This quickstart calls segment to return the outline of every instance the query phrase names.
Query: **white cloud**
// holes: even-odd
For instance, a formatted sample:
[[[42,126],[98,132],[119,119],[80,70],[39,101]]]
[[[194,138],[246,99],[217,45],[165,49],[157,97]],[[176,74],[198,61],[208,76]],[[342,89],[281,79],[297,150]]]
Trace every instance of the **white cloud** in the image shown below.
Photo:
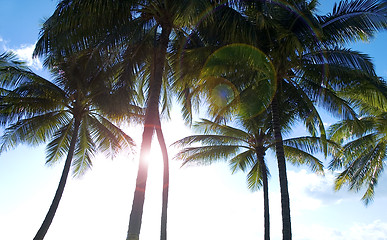
[[[21,61],[24,61],[27,65],[35,70],[41,70],[43,67],[41,62],[39,58],[32,58],[33,51],[35,47],[35,44],[23,44],[17,48],[12,48],[8,47],[8,42],[5,40],[0,36],[0,46],[1,52],[4,52],[11,51],[15,53]]]
[[[332,174],[328,173],[324,176],[319,175],[312,173],[310,173],[303,169],[298,172],[292,171],[288,171],[289,187],[289,191],[291,194],[291,204],[293,212],[297,213],[304,210],[315,210],[322,207],[323,204],[332,203],[332,200],[337,201],[340,199],[338,195],[337,196],[333,190],[333,184],[334,178]]]
[[[294,233],[295,239],[302,240],[323,240],[327,239],[334,240],[365,240],[363,239],[372,240],[387,240],[387,222],[383,222],[379,220],[376,220],[370,223],[353,223],[349,228],[343,229],[338,229],[336,228],[313,224],[306,226],[299,226],[295,229]]]
[[[28,66],[36,70],[41,70],[42,68],[42,64],[39,58],[32,58],[33,51],[35,47],[35,44],[32,44],[28,45],[23,45],[19,47],[21,48],[15,49],[9,49],[12,51],[23,61],[26,62],[27,66]]]
[[[375,221],[369,224],[356,224],[352,227],[349,230],[348,235],[351,236],[351,239],[356,240],[366,239],[385,240],[387,239],[387,222],[383,222],[379,220],[375,220]]]
[[[0,47],[1,51],[6,51],[7,50],[6,47],[6,42],[0,35]]]
[[[362,193],[349,192],[344,189],[338,192],[334,191],[334,182],[336,173],[327,171],[324,177],[309,172],[304,169],[299,171],[288,171],[289,186],[293,232],[294,239],[301,240],[321,240],[325,239],[338,240],[358,240],[362,239],[373,240],[387,240],[387,224],[386,219],[376,217],[380,204],[380,195],[377,195],[379,201],[367,208],[362,204],[360,200]]]
[[[337,173],[325,169],[325,175],[323,176],[311,173],[303,169],[297,172],[293,171],[288,171],[289,184],[290,192],[295,198],[295,202],[300,205],[301,208],[306,209],[315,209],[324,205],[339,204],[341,201],[350,199],[360,201],[361,193],[356,193],[352,191],[346,191],[345,188],[339,191],[334,191],[334,184],[335,178]],[[297,199],[303,199],[310,203],[305,205]],[[316,204],[312,207],[311,204]]]

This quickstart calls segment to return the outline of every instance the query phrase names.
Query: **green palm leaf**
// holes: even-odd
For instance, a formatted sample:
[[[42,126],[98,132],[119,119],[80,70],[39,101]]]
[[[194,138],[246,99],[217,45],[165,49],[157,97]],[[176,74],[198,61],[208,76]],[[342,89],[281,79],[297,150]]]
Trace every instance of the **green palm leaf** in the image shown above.
[[[240,153],[233,157],[229,160],[229,164],[231,168],[232,173],[233,173],[239,170],[246,171],[250,169],[249,174],[252,170],[253,172],[253,166],[255,166],[256,165],[255,150],[249,149],[245,151]]]
[[[335,4],[332,13],[320,18],[321,22],[320,23],[325,36],[329,39],[326,40],[333,43],[342,42],[347,42],[355,40],[368,40],[379,30],[385,29],[387,20],[386,11],[387,6],[384,2],[377,0],[358,0],[356,1],[341,1],[337,4]]]

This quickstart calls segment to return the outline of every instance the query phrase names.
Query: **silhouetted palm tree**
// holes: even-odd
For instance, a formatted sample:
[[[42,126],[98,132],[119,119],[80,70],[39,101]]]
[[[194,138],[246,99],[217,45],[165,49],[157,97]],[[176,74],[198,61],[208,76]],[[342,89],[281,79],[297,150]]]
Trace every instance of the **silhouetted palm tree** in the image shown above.
[[[241,120],[233,123],[242,126],[237,128],[210,121],[205,119],[195,124],[194,128],[204,134],[189,136],[175,142],[174,145],[180,147],[185,147],[175,157],[184,160],[183,165],[191,163],[210,164],[220,161],[228,161],[233,172],[239,170],[248,171],[247,177],[248,187],[253,190],[263,187],[264,205],[264,240],[270,239],[269,205],[268,186],[268,177],[269,173],[265,161],[265,156],[268,149],[275,151],[275,145],[269,111],[257,117],[246,120]],[[321,139],[316,137],[298,137],[284,140],[284,147],[287,160],[297,165],[306,164],[310,166],[313,171],[323,173],[323,164],[316,158],[312,154],[323,151],[323,145]],[[335,144],[331,144],[333,149]],[[200,142],[201,146],[197,146]]]
[[[81,54],[63,59],[57,58],[50,69],[54,77],[52,82],[37,75],[28,69],[11,54],[2,54],[0,58],[0,84],[1,88],[0,101],[0,124],[5,127],[4,133],[0,140],[0,153],[21,143],[36,145],[49,141],[47,148],[47,164],[54,164],[67,155],[60,182],[49,210],[34,240],[40,240],[44,238],[50,226],[62,196],[71,166],[75,177],[81,175],[92,167],[92,158],[96,151],[100,151],[113,157],[121,150],[127,148],[131,149],[134,145],[133,140],[106,117],[101,109],[105,107],[109,101],[109,95],[114,95],[114,90],[111,85],[113,76],[111,71],[115,68],[104,64],[104,58],[92,57],[88,54]],[[122,107],[126,107],[128,112],[130,104],[122,102]],[[124,100],[128,98],[121,94],[120,98]]]

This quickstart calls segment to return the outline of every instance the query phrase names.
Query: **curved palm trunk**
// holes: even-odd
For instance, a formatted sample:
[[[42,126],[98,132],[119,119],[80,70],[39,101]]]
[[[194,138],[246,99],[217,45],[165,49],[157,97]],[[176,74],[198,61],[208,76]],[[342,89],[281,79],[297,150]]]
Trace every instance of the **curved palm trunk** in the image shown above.
[[[79,128],[80,124],[80,120],[76,119],[74,125],[74,131],[71,140],[69,149],[60,181],[53,200],[48,212],[40,228],[36,234],[33,240],[43,240],[52,222],[54,217],[60,201],[66,184],[67,179],[71,165],[73,155],[75,150],[75,146],[77,138]]]
[[[161,150],[163,157],[164,168],[163,169],[163,182],[162,203],[161,225],[161,227],[160,240],[166,240],[167,238],[167,213],[168,205],[169,183],[169,162],[167,149],[161,126],[161,122],[160,124],[160,128],[156,128],[156,132],[161,149]]]
[[[138,171],[137,173],[136,186],[129,223],[129,227],[128,231],[127,240],[138,240],[140,231],[143,211],[143,207],[145,199],[145,193],[146,185],[148,170],[148,166],[145,160],[145,155],[149,152],[151,144],[154,128],[150,124],[146,124],[149,120],[145,122],[144,129],[142,137],[142,141],[140,155]]]
[[[144,158],[146,154],[150,150],[152,139],[155,129],[161,128],[159,118],[159,101],[163,76],[166,53],[169,41],[169,36],[171,32],[171,27],[163,27],[162,30],[159,41],[159,45],[154,54],[153,63],[151,67],[151,77],[149,87],[149,92],[146,112],[145,117],[144,128],[140,153],[139,165],[136,182],[136,186],[129,223],[127,238],[127,240],[138,240],[140,232],[145,198],[146,182],[147,181],[148,167]]]
[[[288,185],[286,167],[282,135],[281,131],[279,110],[278,101],[278,94],[277,92],[272,101],[271,107],[272,109],[272,120],[273,128],[275,136],[275,146],[278,166],[280,187],[281,195],[282,219],[283,229],[283,240],[291,240],[292,236],[291,235],[291,230],[290,207],[290,203],[288,189]]]
[[[270,224],[269,205],[268,186],[268,179],[266,166],[264,160],[264,155],[262,154],[257,154],[259,164],[262,176],[263,189],[264,203],[264,239],[266,240],[270,240]]]

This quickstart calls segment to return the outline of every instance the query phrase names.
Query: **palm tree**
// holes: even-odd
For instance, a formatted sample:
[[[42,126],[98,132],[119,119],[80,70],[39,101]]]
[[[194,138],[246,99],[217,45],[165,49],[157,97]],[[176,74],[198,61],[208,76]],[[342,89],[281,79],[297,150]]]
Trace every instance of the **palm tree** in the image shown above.
[[[117,49],[122,53],[125,70],[123,76],[125,80],[132,81],[140,75],[148,76],[146,103],[146,110],[144,123],[143,140],[141,146],[140,158],[132,209],[130,217],[128,235],[127,239],[138,239],[140,231],[147,178],[147,165],[144,160],[145,153],[150,151],[152,137],[155,131],[161,133],[159,110],[160,93],[163,81],[168,75],[165,70],[166,60],[171,34],[180,32],[196,22],[196,18],[209,7],[210,1],[190,1],[186,0],[148,1],[141,0],[133,1],[96,1],[90,2],[75,0],[64,0],[59,3],[55,12],[45,23],[35,50],[35,54],[42,54],[57,50],[62,53],[67,53],[77,49],[82,49],[86,46],[98,45],[99,49],[108,50]],[[163,193],[163,209],[166,209],[167,201],[167,193]],[[162,214],[162,226],[166,227],[166,214]],[[161,239],[165,239],[166,235],[162,234]],[[166,175],[163,180],[169,180]],[[164,157],[164,162],[169,160]],[[162,185],[168,186],[168,182]],[[163,190],[168,191],[168,187]],[[148,75],[143,73],[147,71]],[[162,232],[166,232],[165,228]]]
[[[104,63],[102,57],[79,53],[81,54],[62,59],[58,58],[53,62],[47,64],[55,64],[49,67],[55,78],[52,82],[37,75],[28,69],[11,54],[4,54],[0,56],[0,73],[1,91],[0,100],[1,104],[0,113],[1,125],[6,127],[1,138],[0,152],[4,151],[21,143],[35,145],[49,141],[47,148],[47,164],[54,164],[67,154],[61,178],[53,200],[48,212],[40,228],[33,239],[40,240],[44,238],[51,224],[63,193],[70,168],[73,168],[73,176],[80,176],[92,167],[92,157],[98,150],[113,157],[121,150],[134,147],[134,143],[132,139],[103,115],[103,110],[109,100],[109,95],[115,95],[113,87],[108,85],[112,83],[112,68]],[[129,107],[131,102],[123,103],[121,107]],[[121,99],[127,99],[124,95],[120,94]]]
[[[276,71],[272,63],[264,53],[258,49],[245,44],[230,44],[214,52],[206,61],[201,72],[201,80],[199,87],[194,88],[194,92],[204,92],[210,102],[218,102],[214,98],[214,89],[219,87],[223,94],[230,95],[220,104],[212,104],[209,106],[210,112],[214,117],[217,122],[229,119],[235,114],[242,114],[247,119],[260,113],[271,106],[273,97],[277,90],[276,75]],[[283,96],[281,100],[282,104],[287,103],[290,107],[282,109],[277,118],[283,123],[285,116],[291,114],[293,118],[303,121],[313,136],[317,134],[316,124],[319,126],[323,143],[325,138],[325,132],[322,121],[313,103],[300,89],[288,84],[282,88]],[[227,87],[223,88],[222,85],[231,88],[227,94]],[[286,111],[292,109],[290,113]],[[273,125],[273,120],[269,122]],[[236,63],[235,58],[239,60]],[[290,220],[287,224],[290,226]],[[268,112],[272,114],[272,110]],[[286,221],[283,225],[286,226]]]
[[[363,202],[367,205],[373,200],[375,187],[378,182],[378,178],[383,172],[387,154],[387,111],[386,107],[387,99],[387,85],[385,81],[381,80],[379,86],[359,85],[348,90],[354,103],[360,110],[361,115],[359,119],[344,120],[330,126],[329,131],[332,140],[339,142],[343,144],[343,150],[337,154],[331,162],[329,167],[333,170],[344,169],[337,177],[335,183],[335,190],[341,189],[344,185],[348,185],[350,190],[360,191],[363,187],[366,189],[362,198]],[[368,95],[369,97],[364,99],[363,95]]]
[[[284,110],[279,103],[283,103],[285,98],[291,99],[305,110],[309,108],[302,120],[308,123],[308,129],[316,133],[313,125],[317,123],[319,127],[322,140],[325,141],[325,131],[316,111],[315,104],[323,107],[335,115],[350,118],[355,118],[356,114],[348,103],[334,92],[361,81],[373,81],[375,74],[373,67],[368,56],[343,48],[344,44],[355,41],[369,39],[374,36],[377,31],[385,29],[387,20],[386,16],[387,8],[385,3],[375,0],[346,1],[335,5],[332,13],[322,16],[316,14],[317,1],[307,2],[300,0],[287,2],[267,1],[244,1],[241,9],[252,23],[258,26],[258,31],[262,33],[263,38],[253,44],[265,53],[274,68],[275,84],[276,88],[270,105],[272,116],[272,122],[276,145],[276,152],[279,172],[283,221],[283,239],[291,239],[291,228],[289,198],[281,124],[281,114]],[[239,82],[229,78],[240,92],[243,81]],[[244,78],[251,81],[247,74],[243,73]],[[258,91],[256,95],[263,93]]]
[[[270,112],[266,112],[257,117],[248,119],[240,119],[239,124],[242,128],[236,128],[204,119],[194,125],[195,129],[204,133],[201,135],[195,135],[189,136],[175,142],[174,145],[181,147],[185,147],[175,157],[184,160],[183,165],[192,162],[198,162],[204,164],[211,164],[220,161],[228,161],[233,172],[239,170],[248,171],[247,178],[248,187],[253,190],[263,187],[264,205],[264,227],[265,231],[264,240],[270,239],[269,205],[268,188],[268,177],[269,173],[265,161],[265,157],[267,150],[275,150],[275,143],[271,126]],[[323,145],[321,139],[316,137],[298,137],[284,140],[284,146],[287,160],[295,164],[308,164],[314,172],[323,173],[323,164],[315,157],[312,154],[323,150]],[[190,146],[201,142],[201,146]],[[332,143],[332,149],[337,147]]]
[[[372,65],[367,57],[342,47],[346,43],[356,40],[372,37],[376,31],[385,27],[386,19],[386,5],[377,1],[366,1],[346,1],[334,6],[333,12],[324,16],[315,15],[317,1],[293,1],[284,6],[272,6],[269,10],[269,16],[273,18],[278,31],[282,34],[269,44],[272,51],[269,55],[276,69],[277,89],[271,104],[273,121],[273,129],[275,134],[276,150],[280,178],[281,196],[283,220],[283,239],[291,239],[290,211],[284,151],[282,144],[282,138],[281,127],[278,121],[282,110],[279,104],[282,100],[285,87],[294,89],[294,93],[310,98],[313,102],[317,102],[334,114],[341,112],[341,115],[353,118],[354,113],[345,102],[338,98],[332,90],[337,90],[339,85],[349,84],[348,79],[349,73],[357,77],[352,79],[356,81],[362,80],[362,76],[353,74],[354,69],[359,69],[374,76]],[[324,65],[328,71],[324,74]]]
[[[279,118],[282,110],[278,104],[286,91],[296,97],[294,101],[305,98],[304,102],[314,111],[313,103],[319,102],[335,113],[339,108],[339,113],[352,118],[355,114],[346,103],[336,96],[332,90],[346,84],[350,84],[363,78],[364,74],[355,73],[353,69],[361,69],[372,75],[373,67],[367,57],[343,48],[343,44],[356,40],[370,39],[378,30],[386,27],[386,5],[376,0],[345,1],[335,6],[332,14],[320,16],[315,13],[317,0],[307,2],[300,0],[283,2],[271,1],[208,1],[211,6],[220,6],[221,11],[225,10],[227,14],[217,15],[209,21],[202,21],[196,29],[200,40],[204,39],[214,48],[231,43],[235,40],[233,33],[242,33],[239,42],[248,43],[258,47],[268,56],[274,66],[277,86],[271,105],[273,117],[273,128],[276,135],[278,164],[280,176],[283,216],[283,231],[284,239],[291,239],[290,211],[285,162]],[[158,103],[159,92],[153,83],[160,83],[161,76],[164,71],[164,61],[154,61],[165,56],[170,37],[169,30],[193,21],[180,21],[186,17],[197,16],[209,5],[199,1],[137,1],[105,2],[96,1],[92,4],[66,0],[60,3],[55,14],[45,24],[41,39],[38,43],[37,52],[49,51],[54,47],[76,41],[81,49],[85,43],[96,43],[108,49],[112,46],[107,43],[114,38],[113,46],[130,44],[131,48],[126,48],[127,63],[128,75],[143,67],[145,62],[158,67],[150,68],[150,80],[147,107],[155,113],[158,109],[149,107]],[[130,215],[136,225],[128,233],[138,237],[141,222],[142,208],[144,200],[142,193],[135,193],[135,199],[139,199],[134,204],[139,211]],[[139,189],[145,189],[146,167],[140,167],[139,176]],[[152,127],[144,132],[144,149],[153,133]],[[180,99],[193,94],[189,91],[181,91]],[[153,46],[139,54],[140,46]],[[220,34],[216,29],[226,30],[229,25],[231,30]],[[232,20],[229,24],[222,20],[228,17]],[[196,13],[185,15],[187,9]],[[252,31],[251,26],[257,26],[257,31]],[[153,31],[135,31],[149,28]],[[145,56],[152,56],[147,62]],[[133,61],[137,57],[142,61]],[[328,64],[332,66],[326,72]],[[155,45],[159,50],[153,51]],[[322,122],[318,120],[321,130]],[[183,34],[175,31],[175,35]],[[211,29],[216,31],[201,31]],[[108,35],[101,40],[101,36]],[[192,6],[186,3],[199,5]]]

